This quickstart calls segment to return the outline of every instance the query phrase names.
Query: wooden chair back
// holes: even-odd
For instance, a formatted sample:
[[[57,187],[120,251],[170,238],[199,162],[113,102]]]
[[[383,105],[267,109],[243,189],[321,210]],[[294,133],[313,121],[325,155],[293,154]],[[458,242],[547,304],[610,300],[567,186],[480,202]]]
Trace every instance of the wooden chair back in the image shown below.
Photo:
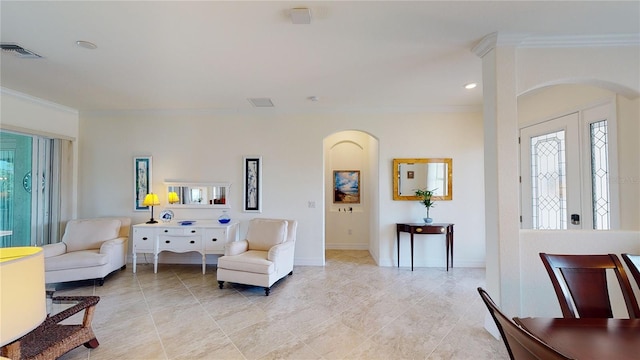
[[[485,290],[479,287],[478,291],[481,297],[488,309],[498,328],[511,360],[562,360],[571,358],[564,355],[518,325],[501,311]]]
[[[627,309],[629,318],[640,318],[640,310],[626,273],[616,254],[590,255],[560,255],[540,253],[542,261],[549,275],[559,302],[564,318],[613,318],[613,313],[608,288],[606,270],[612,269],[616,275]]]
[[[638,287],[640,287],[640,255],[634,255],[626,253],[620,254],[627,265]]]

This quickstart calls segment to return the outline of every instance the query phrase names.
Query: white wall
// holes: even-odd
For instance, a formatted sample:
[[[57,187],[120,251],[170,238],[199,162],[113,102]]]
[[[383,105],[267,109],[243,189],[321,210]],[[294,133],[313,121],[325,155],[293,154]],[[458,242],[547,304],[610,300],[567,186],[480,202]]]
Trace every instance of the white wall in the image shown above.
[[[299,221],[295,264],[323,265],[324,255],[324,230],[325,182],[323,141],[326,136],[345,130],[362,130],[379,140],[379,197],[370,203],[379,202],[373,212],[379,212],[380,223],[371,238],[379,238],[379,243],[373,254],[379,253],[379,264],[385,266],[395,266],[395,223],[418,220],[424,212],[419,202],[392,201],[392,159],[400,157],[453,157],[453,201],[440,201],[432,213],[436,220],[455,223],[455,266],[484,266],[484,246],[482,122],[479,113],[442,113],[420,114],[381,113],[317,114],[279,114],[270,110],[244,114],[218,114],[196,111],[168,112],[82,113],[80,117],[80,157],[79,210],[82,216],[119,215],[132,217],[135,223],[147,221],[149,212],[133,212],[133,156],[153,155],[153,190],[165,199],[164,179],[181,179],[199,181],[228,181],[232,183],[231,218],[242,222],[241,236],[245,234],[247,220],[256,216],[294,218]],[[261,155],[263,159],[263,214],[241,213],[242,155]],[[416,246],[416,266],[444,266],[444,240],[430,235]],[[213,210],[185,210],[175,211],[177,218],[215,218],[219,213]],[[402,265],[409,266],[408,241],[404,241]],[[316,202],[316,208],[308,208],[308,201]]]

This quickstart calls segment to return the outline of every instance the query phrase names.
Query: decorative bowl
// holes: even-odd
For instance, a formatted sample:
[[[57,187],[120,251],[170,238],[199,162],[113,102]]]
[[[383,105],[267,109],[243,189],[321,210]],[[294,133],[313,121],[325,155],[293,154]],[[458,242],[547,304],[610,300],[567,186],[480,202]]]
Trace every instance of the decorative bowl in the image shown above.
[[[179,221],[178,223],[183,226],[193,225],[192,224],[196,222],[194,221],[187,220],[183,221]]]
[[[230,222],[232,220],[230,219],[218,219],[219,223],[224,224],[226,224]]]

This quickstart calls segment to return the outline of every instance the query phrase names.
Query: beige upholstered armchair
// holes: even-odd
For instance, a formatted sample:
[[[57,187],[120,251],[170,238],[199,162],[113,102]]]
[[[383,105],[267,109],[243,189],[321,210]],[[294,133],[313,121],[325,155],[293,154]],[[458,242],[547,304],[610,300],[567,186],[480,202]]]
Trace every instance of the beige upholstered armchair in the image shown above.
[[[294,254],[297,226],[297,221],[276,219],[252,219],[249,224],[247,235],[245,240],[228,243],[225,249],[225,255],[218,259],[217,279],[221,290],[225,281],[235,283],[264,287],[266,296],[269,295],[271,286],[280,279],[293,273]]]
[[[99,286],[103,285],[105,277],[116,270],[125,268],[128,245],[128,241],[131,222],[130,218],[96,218],[88,219],[72,220],[68,222],[61,242],[43,246],[45,259],[45,283],[53,283],[91,279],[97,279]]]

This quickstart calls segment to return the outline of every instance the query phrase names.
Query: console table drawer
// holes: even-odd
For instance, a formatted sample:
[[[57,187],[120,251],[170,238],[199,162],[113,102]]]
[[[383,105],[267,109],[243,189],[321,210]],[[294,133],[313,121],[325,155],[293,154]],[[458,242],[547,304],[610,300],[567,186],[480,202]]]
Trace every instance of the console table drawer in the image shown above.
[[[205,231],[203,238],[204,246],[206,251],[218,251],[222,254],[224,253],[225,245],[227,241],[227,235],[225,230],[221,229],[210,229]]]
[[[198,234],[202,231],[200,230],[202,229],[185,226],[186,227],[173,227],[163,228],[159,230],[159,235],[173,235],[177,236],[194,235]]]
[[[431,234],[445,234],[446,232],[446,227],[440,226],[416,226],[418,227],[413,227],[413,231],[416,233]]]
[[[159,242],[158,246],[160,251],[164,250],[177,251],[201,251],[202,247],[201,236],[178,236],[160,235],[158,240]]]
[[[144,252],[153,253],[155,248],[155,232],[151,230],[151,231],[144,229],[134,229],[133,234],[133,246],[134,252]]]

